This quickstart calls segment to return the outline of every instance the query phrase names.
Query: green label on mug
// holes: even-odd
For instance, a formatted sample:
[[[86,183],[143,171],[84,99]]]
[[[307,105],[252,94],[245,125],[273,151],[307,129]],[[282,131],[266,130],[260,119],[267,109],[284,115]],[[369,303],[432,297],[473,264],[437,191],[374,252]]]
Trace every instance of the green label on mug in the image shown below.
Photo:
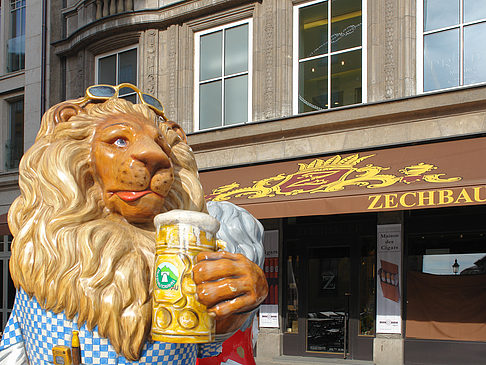
[[[156,283],[159,289],[166,290],[172,288],[177,282],[179,278],[179,273],[177,269],[173,264],[166,262],[161,262],[158,266],[156,272]]]

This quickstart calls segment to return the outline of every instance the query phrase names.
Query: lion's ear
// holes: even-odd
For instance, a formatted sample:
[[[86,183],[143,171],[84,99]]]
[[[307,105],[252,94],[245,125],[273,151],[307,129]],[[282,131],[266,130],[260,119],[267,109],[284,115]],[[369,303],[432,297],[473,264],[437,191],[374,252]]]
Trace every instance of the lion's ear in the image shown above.
[[[67,122],[70,118],[76,115],[77,115],[83,111],[83,109],[77,105],[69,102],[64,102],[66,103],[62,103],[55,109],[54,114],[55,123],[58,124],[63,122]]]
[[[169,128],[176,132],[184,143],[187,143],[187,137],[185,133],[180,125],[173,121],[166,121],[162,123],[166,125],[169,127]]]

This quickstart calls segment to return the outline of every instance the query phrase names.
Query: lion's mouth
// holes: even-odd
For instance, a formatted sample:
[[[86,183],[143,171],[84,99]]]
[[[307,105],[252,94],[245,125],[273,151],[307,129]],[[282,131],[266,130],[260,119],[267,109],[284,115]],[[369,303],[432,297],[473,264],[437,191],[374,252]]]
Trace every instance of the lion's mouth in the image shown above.
[[[143,191],[120,191],[113,193],[116,195],[122,200],[127,202],[131,202],[141,198],[142,197],[146,195],[154,192],[150,190],[147,190]]]

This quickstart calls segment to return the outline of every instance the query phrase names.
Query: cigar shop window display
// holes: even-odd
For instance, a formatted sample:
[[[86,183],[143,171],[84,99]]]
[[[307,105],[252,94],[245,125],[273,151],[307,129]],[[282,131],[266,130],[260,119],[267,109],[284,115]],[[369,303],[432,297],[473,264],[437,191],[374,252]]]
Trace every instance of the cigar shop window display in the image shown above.
[[[61,103],[50,108],[43,117],[36,141],[22,158],[19,169],[20,195],[11,206],[8,217],[10,230],[14,236],[10,264],[11,275],[17,291],[14,307],[0,343],[0,365],[29,364],[33,365],[62,364],[195,364],[198,358],[206,358],[200,364],[216,364],[235,359],[231,353],[225,354],[225,344],[248,327],[254,312],[266,296],[268,289],[263,271],[262,225],[247,212],[229,203],[205,203],[194,157],[182,130],[177,124],[166,119],[160,101],[129,84],[115,86],[97,85],[87,89],[85,97]],[[119,89],[129,87],[137,94],[138,105],[118,97]],[[245,365],[245,356],[252,356],[250,350],[238,362]]]

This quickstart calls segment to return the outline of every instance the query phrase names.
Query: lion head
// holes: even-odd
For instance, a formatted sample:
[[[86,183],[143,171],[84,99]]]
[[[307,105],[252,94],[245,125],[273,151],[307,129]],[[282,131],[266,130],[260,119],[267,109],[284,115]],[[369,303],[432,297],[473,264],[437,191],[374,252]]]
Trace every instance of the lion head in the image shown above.
[[[152,277],[155,246],[152,220],[155,214],[174,209],[206,211],[203,192],[198,179],[197,167],[191,150],[173,124],[163,121],[147,106],[115,98],[99,103],[88,103],[80,99],[62,103],[49,109],[42,118],[41,127],[34,144],[24,155],[19,168],[19,182],[21,193],[9,210],[9,225],[14,237],[10,262],[10,271],[16,287],[21,287],[30,295],[35,297],[44,309],[64,313],[71,320],[77,313],[79,326],[85,323],[90,330],[97,326],[101,336],[108,338],[116,350],[130,360],[136,360],[150,329]]]

